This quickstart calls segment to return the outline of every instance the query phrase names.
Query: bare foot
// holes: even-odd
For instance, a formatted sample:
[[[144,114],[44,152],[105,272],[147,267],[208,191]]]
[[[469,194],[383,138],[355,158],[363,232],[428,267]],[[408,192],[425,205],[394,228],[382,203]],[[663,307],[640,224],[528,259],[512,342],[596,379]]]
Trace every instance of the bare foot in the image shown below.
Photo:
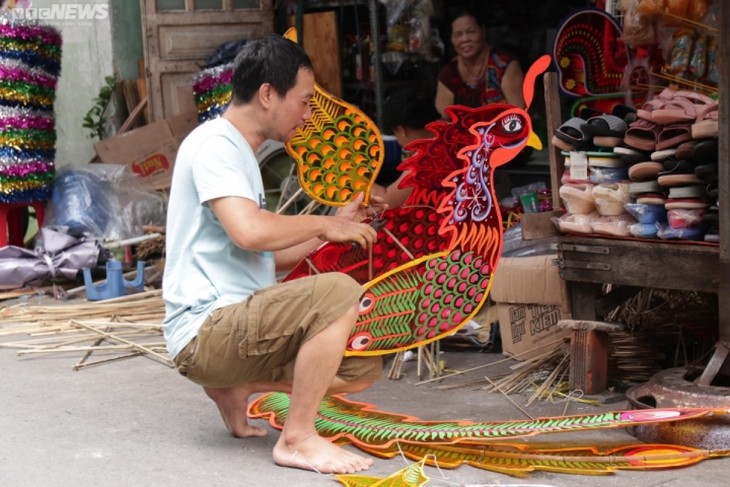
[[[205,392],[216,404],[219,410],[225,425],[232,435],[239,438],[264,436],[268,433],[263,427],[253,426],[248,424],[246,414],[247,410],[248,398],[251,392],[242,387],[232,388],[212,388],[204,387]]]
[[[273,450],[273,457],[276,464],[283,466],[297,468],[329,474],[349,474],[367,470],[373,463],[372,459],[359,456],[337,446],[316,434],[313,434],[294,446],[287,446],[283,434],[279,439]]]

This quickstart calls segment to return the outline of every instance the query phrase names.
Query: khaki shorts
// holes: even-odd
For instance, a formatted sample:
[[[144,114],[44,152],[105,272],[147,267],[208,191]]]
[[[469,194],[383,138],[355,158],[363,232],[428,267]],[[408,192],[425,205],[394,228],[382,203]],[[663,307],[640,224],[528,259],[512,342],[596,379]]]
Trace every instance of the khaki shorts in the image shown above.
[[[245,301],[215,310],[203,324],[198,334],[174,359],[180,373],[199,385],[217,388],[234,386],[257,381],[292,382],[294,362],[301,345],[328,326],[358,302],[363,292],[362,287],[349,276],[339,273],[327,273],[282,283],[256,292]],[[344,357],[336,376],[347,382],[376,380],[382,377],[382,359],[378,357]]]

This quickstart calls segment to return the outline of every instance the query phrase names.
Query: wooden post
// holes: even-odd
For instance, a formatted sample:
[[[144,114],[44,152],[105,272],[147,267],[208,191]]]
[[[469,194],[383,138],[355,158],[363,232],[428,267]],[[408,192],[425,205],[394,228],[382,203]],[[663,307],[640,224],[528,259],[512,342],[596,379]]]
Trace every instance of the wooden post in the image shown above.
[[[559,329],[571,329],[569,387],[571,391],[576,390],[581,390],[586,394],[597,394],[606,390],[608,383],[608,358],[610,346],[610,332],[622,329],[622,325],[593,321],[571,320],[562,320],[558,323]]]

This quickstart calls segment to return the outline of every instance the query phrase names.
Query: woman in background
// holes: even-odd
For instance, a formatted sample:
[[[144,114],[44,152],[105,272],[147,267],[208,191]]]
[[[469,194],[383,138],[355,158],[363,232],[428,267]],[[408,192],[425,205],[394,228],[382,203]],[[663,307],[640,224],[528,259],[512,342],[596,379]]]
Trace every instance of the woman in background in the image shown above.
[[[461,10],[453,18],[451,25],[451,40],[456,56],[442,68],[439,74],[435,102],[435,106],[442,117],[446,118],[445,108],[450,105],[458,104],[476,108],[483,105],[494,103],[506,103],[523,108],[525,105],[522,92],[524,74],[518,60],[506,51],[491,47],[487,41],[487,30],[485,24],[474,14],[466,10]]]

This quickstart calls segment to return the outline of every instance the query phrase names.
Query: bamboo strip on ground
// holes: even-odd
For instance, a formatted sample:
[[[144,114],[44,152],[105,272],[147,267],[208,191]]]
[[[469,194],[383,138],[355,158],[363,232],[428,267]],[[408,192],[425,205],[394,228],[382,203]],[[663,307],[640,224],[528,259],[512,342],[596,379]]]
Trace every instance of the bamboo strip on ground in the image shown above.
[[[139,356],[146,356],[169,367],[175,366],[167,356],[164,342],[153,338],[162,336],[162,321],[164,317],[164,306],[160,290],[153,290],[96,302],[66,302],[56,305],[37,305],[22,303],[0,309],[0,337],[22,334],[33,338],[24,340],[1,342],[0,348],[16,349],[18,355],[62,353],[84,353],[73,367],[73,371],[91,366]],[[118,355],[93,361],[88,360],[94,352]],[[141,338],[146,343],[138,343]]]

